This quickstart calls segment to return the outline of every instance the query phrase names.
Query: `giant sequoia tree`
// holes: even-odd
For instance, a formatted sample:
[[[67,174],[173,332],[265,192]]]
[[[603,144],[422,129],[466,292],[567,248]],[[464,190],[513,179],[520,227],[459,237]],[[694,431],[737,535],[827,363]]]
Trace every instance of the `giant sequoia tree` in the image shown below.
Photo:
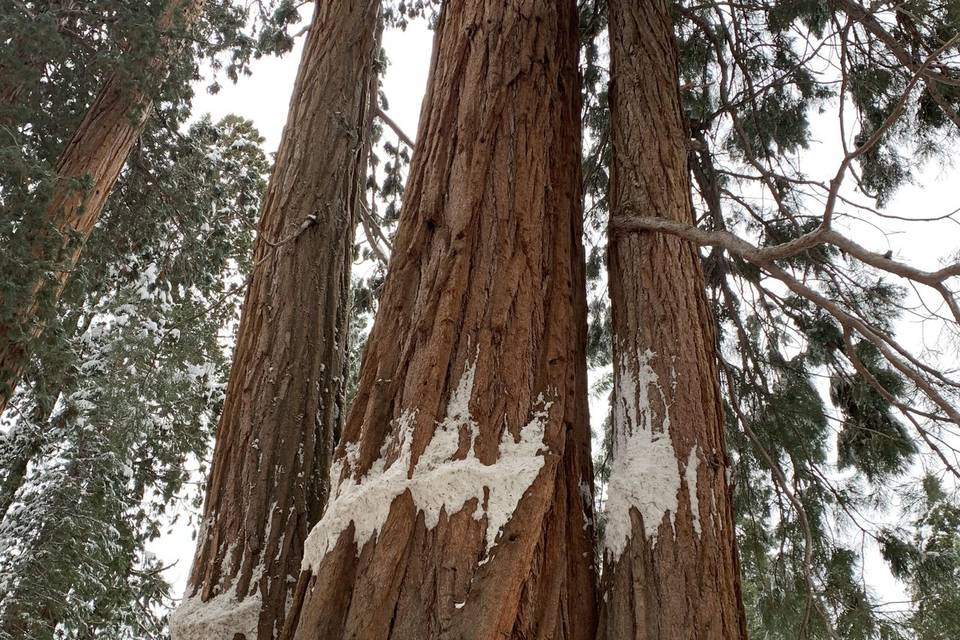
[[[592,638],[595,616],[590,518],[590,466],[584,359],[585,320],[579,190],[579,97],[575,3],[538,0],[524,5],[470,0],[445,4],[439,18],[432,68],[415,154],[380,309],[365,352],[358,388],[332,468],[330,504],[308,540],[305,566],[313,575],[295,604],[297,638],[523,637]]]
[[[355,3],[318,3],[304,48],[283,137],[263,208],[250,283],[248,288],[207,489],[204,517],[186,600],[172,619],[173,638],[181,640],[244,637],[270,639],[284,626],[286,604],[300,572],[304,542],[311,527],[319,520],[327,501],[330,458],[342,419],[347,370],[346,351],[354,229],[362,202],[372,107],[380,0]]]
[[[637,242],[664,242],[651,239],[664,233],[710,249],[703,258],[709,295],[718,323],[720,368],[733,460],[738,541],[744,568],[744,592],[751,632],[771,637],[902,637],[950,632],[956,628],[956,599],[944,586],[944,577],[957,574],[957,555],[945,554],[938,575],[911,559],[956,543],[956,534],[943,526],[956,514],[956,383],[950,351],[935,352],[895,336],[899,317],[921,317],[956,335],[955,256],[945,256],[946,263],[921,269],[854,237],[892,228],[892,220],[917,218],[910,229],[939,217],[882,210],[893,194],[956,137],[957,20],[948,3],[767,2],[760,0],[727,7],[677,2],[669,13],[680,45],[681,99],[689,133],[686,143],[696,216],[681,222],[644,203],[609,202],[617,234],[638,232]],[[874,567],[864,567],[864,548],[874,544],[916,596],[909,612],[887,613],[869,581]],[[835,116],[836,165],[804,161],[817,111]],[[614,143],[622,99],[611,96]],[[930,531],[913,530],[918,522],[930,523]],[[829,397],[817,384],[829,380]]]
[[[318,2],[283,144],[265,206],[187,601],[172,620],[176,638],[500,637],[722,638],[940,640],[960,635],[957,380],[952,342],[917,343],[899,320],[914,317],[954,338],[959,323],[955,256],[920,268],[875,230],[916,229],[888,204],[929,159],[948,154],[960,128],[960,16],[951,0],[745,0],[735,3],[653,0],[383,2],[396,24],[440,6],[432,74],[406,194],[404,151],[387,147],[364,184],[375,195],[368,210],[358,204],[370,117],[368,74],[376,3]],[[245,124],[201,124],[184,140],[171,133],[187,112],[167,82],[55,312],[16,327],[32,343],[0,456],[0,635],[138,638],[155,633],[165,587],[144,547],[185,478],[184,459],[204,456],[205,420],[219,410],[223,359],[213,334],[229,342],[234,299],[222,275],[247,268],[245,221],[254,211],[260,169],[238,172],[238,161],[260,166]],[[26,265],[55,285],[61,264],[23,242],[28,224],[46,219],[47,209],[19,206],[45,197],[54,184],[45,178],[103,84],[139,37],[153,42],[161,1],[27,0],[0,11],[0,41],[23,54],[0,50],[0,155],[31,154],[38,162],[7,163],[1,176],[0,265]],[[585,410],[587,366],[612,401],[605,442],[592,472]],[[878,550],[910,602],[892,608],[873,587]],[[367,277],[348,312],[345,283],[350,251],[390,267],[358,270]],[[376,308],[377,318],[357,381],[342,354],[360,351],[360,321]],[[284,29],[263,30],[259,44],[290,45]],[[274,21],[292,24],[298,3],[281,0]],[[200,19],[193,52],[217,47]],[[336,449],[344,385],[353,404]],[[7,276],[0,294],[8,307],[21,280]],[[208,0],[204,16],[233,6],[229,0]],[[368,244],[352,243],[358,215]],[[590,144],[579,170],[579,130]],[[132,87],[152,85],[133,66]],[[240,68],[251,43],[238,36]],[[806,147],[820,139],[816,164]]]
[[[724,419],[715,354],[716,337],[697,250],[679,239],[655,234],[618,235],[616,228],[608,246],[613,338],[613,449],[606,503],[604,598],[601,635],[608,639],[702,637],[734,639],[746,637],[735,545],[734,521],[724,434]],[[692,225],[693,221],[687,161],[687,133],[680,99],[677,52],[669,6],[665,1],[610,0],[609,9],[611,56],[610,128],[611,132],[610,207],[625,217],[633,213]]]

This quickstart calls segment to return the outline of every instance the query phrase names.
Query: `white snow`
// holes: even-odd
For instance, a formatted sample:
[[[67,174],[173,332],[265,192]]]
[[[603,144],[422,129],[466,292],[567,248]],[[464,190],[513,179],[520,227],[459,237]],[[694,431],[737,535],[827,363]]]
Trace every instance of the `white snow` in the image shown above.
[[[386,521],[394,500],[409,491],[419,512],[423,512],[427,529],[437,527],[441,512],[451,515],[461,512],[472,499],[478,504],[472,514],[477,521],[486,517],[485,548],[488,555],[500,530],[509,520],[523,495],[536,478],[544,464],[544,431],[551,404],[539,396],[531,419],[521,430],[518,442],[506,428],[501,438],[498,461],[490,465],[483,464],[476,456],[477,424],[470,415],[469,406],[473,391],[476,360],[465,369],[448,403],[446,417],[435,425],[431,441],[413,466],[411,449],[417,410],[405,409],[395,423],[396,438],[387,437],[377,460],[366,475],[356,480],[351,473],[356,464],[359,449],[355,443],[346,444],[346,455],[331,467],[331,485],[337,488],[321,521],[313,528],[306,543],[303,568],[312,571],[336,544],[341,534],[353,523],[357,552],[371,539],[375,538]],[[466,458],[454,459],[462,441],[467,443]],[[388,465],[388,455],[396,451],[395,459]]]
[[[232,640],[239,633],[250,639],[257,638],[257,627],[261,605],[261,598],[258,591],[242,600],[238,599],[236,593],[232,590],[218,595],[206,602],[202,601],[199,595],[185,599],[171,615],[169,621],[172,640]]]
[[[606,503],[605,552],[615,563],[625,549],[632,534],[631,508],[636,508],[642,517],[645,536],[655,547],[659,530],[666,516],[672,527],[678,506],[678,495],[684,481],[670,435],[670,410],[658,376],[651,364],[656,355],[651,349],[633,354],[627,349],[620,352],[617,386],[615,391],[613,456]],[[663,412],[662,421],[658,422],[651,394],[655,394],[657,401]],[[634,359],[636,375],[629,359]]]
[[[697,472],[698,464],[697,451],[698,447],[696,445],[691,448],[685,468],[685,483],[687,487],[691,507],[693,528],[698,538],[702,533],[702,527],[700,518],[699,501],[697,490]]]

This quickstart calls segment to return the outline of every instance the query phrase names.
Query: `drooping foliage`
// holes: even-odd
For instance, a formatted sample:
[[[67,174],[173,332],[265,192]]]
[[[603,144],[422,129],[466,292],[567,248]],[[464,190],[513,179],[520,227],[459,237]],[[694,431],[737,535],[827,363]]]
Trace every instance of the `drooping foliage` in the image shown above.
[[[43,222],[45,199],[54,183],[54,163],[108,74],[118,73],[155,96],[148,123],[58,304],[44,299],[40,316],[47,330],[32,344],[24,377],[0,431],[0,637],[160,637],[170,596],[161,565],[148,551],[184,498],[196,500],[196,472],[203,469],[216,417],[261,194],[269,166],[253,124],[231,116],[217,123],[191,114],[193,90],[246,73],[253,57],[290,49],[289,39],[276,36],[290,27],[292,3],[262,3],[256,14],[232,2],[210,2],[192,31],[172,34],[189,42],[161,84],[142,73],[142,63],[158,45],[157,18],[165,3],[71,2],[11,2],[0,10],[0,268],[6,314],[33,273],[52,275],[59,265],[40,262],[17,241]],[[198,83],[200,64],[213,71],[208,80]]]
[[[57,345],[56,361],[39,360],[14,405],[12,423],[1,451],[9,502],[0,527],[0,596],[4,632],[44,638],[57,628],[64,638],[110,631],[111,637],[139,638],[143,624],[156,633],[170,598],[157,561],[149,555],[148,544],[160,535],[173,507],[183,495],[196,499],[196,492],[183,493],[193,471],[202,471],[222,397],[230,345],[227,339],[236,321],[252,233],[267,165],[257,133],[248,122],[231,117],[219,123],[200,120],[143,175],[128,175],[119,188],[130,193],[110,208],[89,254],[63,300],[49,340]],[[148,180],[159,187],[147,189],[132,181]]]

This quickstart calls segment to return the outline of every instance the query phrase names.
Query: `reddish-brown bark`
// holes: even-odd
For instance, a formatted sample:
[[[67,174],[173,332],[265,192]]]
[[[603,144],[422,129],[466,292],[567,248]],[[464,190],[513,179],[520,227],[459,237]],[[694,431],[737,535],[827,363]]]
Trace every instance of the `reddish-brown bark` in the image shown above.
[[[676,238],[652,234],[612,235],[609,250],[610,289],[615,341],[615,449],[610,488],[600,638],[612,640],[740,639],[746,637],[724,440],[724,423],[715,353],[715,333],[696,247]],[[610,0],[612,173],[611,178],[611,210],[623,215],[657,216],[686,223],[693,223],[687,162],[687,137],[680,99],[677,60],[669,3],[665,0]]]
[[[314,574],[294,602],[300,624],[289,632],[297,639],[524,638],[593,639],[596,607],[590,520],[591,473],[585,362],[585,295],[581,233],[579,94],[575,0],[530,0],[520,4],[489,0],[460,0],[444,4],[437,28],[431,73],[411,173],[379,313],[364,357],[357,394],[335,457],[333,498],[308,544]],[[507,495],[517,496],[517,505],[494,506]],[[504,489],[516,481],[515,494]]]
[[[22,241],[29,242],[31,258],[41,265],[51,264],[56,269],[51,278],[39,273],[23,287],[24,294],[11,301],[0,298],[0,308],[10,307],[0,323],[0,414],[4,411],[18,383],[29,354],[29,343],[43,332],[44,326],[41,309],[56,303],[118,177],[146,122],[152,102],[150,95],[141,87],[134,86],[123,75],[115,74],[109,77],[58,160],[55,170],[57,180],[47,203],[45,220]],[[200,14],[205,0],[171,0],[156,26],[161,33],[188,27]],[[151,78],[163,75],[181,40],[167,37],[162,42],[158,53],[146,62],[144,77]]]
[[[381,1],[318,2],[305,45],[283,135],[262,212],[253,273],[247,293],[208,485],[203,526],[187,591],[188,600],[174,616],[172,626],[174,640],[274,638],[283,627],[288,596],[300,572],[304,540],[326,505],[330,458],[342,418],[346,375],[350,276],[354,231],[362,199]]]

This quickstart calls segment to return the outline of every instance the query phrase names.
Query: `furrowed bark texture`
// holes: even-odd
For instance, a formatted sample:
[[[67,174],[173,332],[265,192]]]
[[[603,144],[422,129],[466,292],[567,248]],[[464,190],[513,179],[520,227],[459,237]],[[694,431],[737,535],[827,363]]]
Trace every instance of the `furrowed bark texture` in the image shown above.
[[[715,351],[715,330],[705,293],[698,252],[693,245],[662,234],[613,235],[610,240],[609,266],[615,345],[614,429],[615,445],[609,495],[600,637],[611,640],[700,638],[731,639],[746,638],[730,489],[726,480],[727,459]],[[612,165],[611,206],[614,211],[693,223],[683,112],[680,103],[677,58],[669,5],[665,0],[610,0]],[[626,536],[616,539],[617,528],[625,525]]]
[[[380,17],[380,0],[359,0],[347,2],[318,2],[305,46],[280,147],[263,208],[252,277],[247,293],[207,489],[204,522],[184,604],[174,617],[172,627],[174,640],[274,638],[283,627],[287,598],[300,572],[305,538],[322,513],[327,500],[330,458],[343,417],[353,238],[364,182]]]
[[[437,28],[431,71],[412,168],[379,312],[364,357],[358,391],[335,455],[331,503],[309,539],[306,563],[314,572],[296,603],[300,617],[292,636],[301,640],[447,638],[593,639],[596,607],[590,525],[591,489],[585,360],[585,300],[581,232],[579,96],[576,8],[574,0],[455,0],[444,5]]]
[[[0,309],[10,306],[0,324],[0,414],[4,411],[18,383],[29,354],[29,342],[42,334],[44,328],[41,307],[56,303],[119,175],[147,121],[152,102],[150,95],[116,73],[109,77],[58,160],[55,170],[57,180],[46,206],[46,215],[38,229],[33,228],[15,240],[29,243],[32,258],[39,264],[54,264],[55,271],[50,278],[41,272],[24,285],[25,294],[12,301],[0,300]],[[162,32],[189,27],[201,12],[205,0],[172,0],[158,21],[157,28]],[[158,54],[148,61],[144,77],[162,77],[173,56],[177,53],[180,40],[167,39]],[[88,181],[89,187],[84,189],[77,181]]]

